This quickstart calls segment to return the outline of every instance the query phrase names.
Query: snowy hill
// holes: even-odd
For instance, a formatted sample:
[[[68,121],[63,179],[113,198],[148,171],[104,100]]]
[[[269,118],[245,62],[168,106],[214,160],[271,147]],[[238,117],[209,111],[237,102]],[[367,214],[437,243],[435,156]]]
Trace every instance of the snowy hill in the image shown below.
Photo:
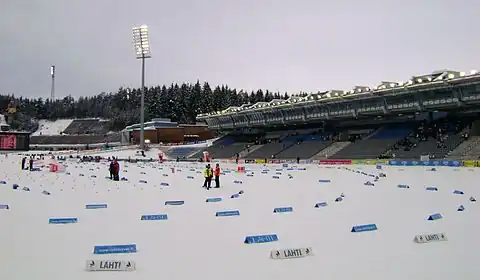
[[[221,177],[222,188],[207,190],[201,188],[203,163],[180,163],[173,165],[121,163],[120,177],[126,177],[128,181],[115,182],[105,178],[108,174],[106,163],[82,163],[68,162],[67,173],[33,172],[21,171],[18,156],[0,157],[0,190],[0,204],[8,205],[10,209],[0,209],[2,264],[0,279],[158,279],[181,280],[205,278],[211,280],[282,279],[403,279],[456,279],[469,280],[477,279],[480,269],[477,263],[480,253],[477,237],[480,233],[476,220],[480,212],[478,204],[469,201],[469,196],[480,197],[477,170],[441,168],[435,173],[422,167],[402,168],[386,167],[387,178],[381,178],[371,187],[363,184],[372,177],[349,170],[314,166],[299,166],[289,170],[278,165],[247,165],[247,174],[232,172],[237,166],[225,164],[221,166],[227,173]],[[119,260],[136,262],[136,272],[85,272],[86,260]],[[136,244],[137,253],[102,255],[92,254],[95,245]],[[304,258],[277,260],[271,258],[271,251],[289,248],[311,248],[313,254]],[[445,233],[449,241],[416,244],[413,240],[417,234]],[[257,244],[244,244],[245,236],[276,234],[279,241]],[[77,217],[78,224],[48,224],[51,217]],[[352,226],[375,223],[379,230],[351,233]],[[141,220],[141,215],[168,214],[168,220]],[[239,210],[240,216],[216,217],[216,211]],[[350,166],[370,174],[379,174],[372,166]],[[85,204],[106,203],[107,209],[85,209]],[[293,213],[272,213],[275,207],[293,207]],[[433,213],[442,213],[443,219],[432,221],[426,219]],[[165,205],[168,200],[182,200],[185,204],[175,206]],[[13,190],[12,184],[29,187],[31,191]],[[222,198],[221,202],[207,203],[206,198]],[[438,192],[426,191],[426,186],[437,186]],[[318,202],[328,202],[327,206],[314,208]],[[456,207],[462,204],[466,210],[460,213]],[[464,195],[452,194],[457,189],[464,191]],[[410,188],[398,188],[397,184],[408,184]],[[334,202],[343,193],[343,202]],[[242,191],[238,198],[229,198]],[[47,189],[52,195],[41,194]],[[328,179],[332,182],[318,183]]]

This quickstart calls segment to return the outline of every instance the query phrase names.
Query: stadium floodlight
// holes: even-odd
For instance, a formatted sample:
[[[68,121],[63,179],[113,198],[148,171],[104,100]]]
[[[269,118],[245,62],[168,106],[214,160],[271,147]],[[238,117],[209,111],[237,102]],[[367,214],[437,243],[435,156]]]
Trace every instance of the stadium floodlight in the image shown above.
[[[53,65],[50,67],[51,83],[51,102],[53,102],[55,98],[55,65]]]
[[[135,50],[135,54],[137,59],[141,59],[141,97],[140,120],[140,147],[143,151],[145,146],[144,131],[144,117],[145,105],[144,99],[145,91],[144,93],[145,83],[145,58],[151,58],[150,48],[148,34],[148,26],[144,25],[133,28],[133,41]]]

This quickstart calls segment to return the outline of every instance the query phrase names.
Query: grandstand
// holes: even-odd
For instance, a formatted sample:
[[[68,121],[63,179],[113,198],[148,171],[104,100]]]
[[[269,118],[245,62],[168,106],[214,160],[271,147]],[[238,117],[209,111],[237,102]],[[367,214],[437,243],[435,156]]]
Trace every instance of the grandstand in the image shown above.
[[[274,142],[268,143],[264,145],[256,150],[246,155],[245,158],[250,159],[264,159],[275,158],[276,155],[289,148],[294,145],[294,143],[289,141],[282,141],[280,142]]]
[[[427,122],[413,121],[402,123],[394,123],[381,126],[375,124],[364,126],[360,128],[351,127],[337,128],[333,131],[314,132],[320,128],[297,130],[293,136],[291,130],[268,132],[240,139],[238,135],[228,135],[222,138],[206,149],[200,149],[197,153],[191,154],[190,158],[199,158],[205,150],[209,152],[213,158],[233,158],[238,154],[245,159],[308,159],[372,159],[385,158],[408,159],[418,159],[422,156],[428,156],[433,159],[446,157],[452,151],[463,142],[466,131],[466,123],[456,127],[457,119],[450,121],[443,118],[427,124],[436,128],[441,122],[443,127],[450,127],[450,129],[443,129],[441,134],[429,138],[423,141],[422,136],[417,133],[418,127],[425,126]]]
[[[108,121],[97,119],[75,119],[73,120],[41,121],[39,130],[33,133],[33,134],[30,138],[30,144],[34,149],[49,148],[63,148],[67,147],[76,148],[82,147],[85,148],[89,145],[107,143],[114,144],[120,142],[120,133],[110,133],[110,122]]]
[[[71,123],[64,129],[63,134],[72,135],[95,134],[105,134],[109,132],[110,128],[110,122],[108,121],[97,119],[76,119],[71,121]]]
[[[353,136],[358,136],[359,140],[352,141],[351,144],[333,154],[330,158],[333,159],[371,159],[380,157],[383,153],[409,134],[414,129],[414,125],[410,124],[403,125],[394,124],[385,126],[362,138],[357,134],[353,134]]]
[[[214,142],[212,146],[211,146],[206,149],[201,149],[196,153],[190,156],[190,158],[199,158],[203,156],[203,151],[208,151],[212,158],[233,158],[239,153],[245,150],[249,149],[250,146],[254,144],[257,137],[255,134],[249,135],[243,135],[233,134],[221,138]]]
[[[369,159],[388,158],[417,160],[421,158],[441,159],[447,157],[479,157],[480,126],[472,133],[471,125],[480,118],[480,75],[475,71],[468,73],[448,70],[444,70],[425,75],[415,76],[404,82],[383,82],[374,87],[358,86],[348,91],[333,90],[300,96],[292,96],[287,100],[275,100],[253,104],[246,104],[239,107],[230,107],[220,112],[198,115],[197,120],[206,122],[211,128],[227,134],[207,150],[217,158],[230,158],[239,153],[246,159],[292,159],[298,157],[302,159]],[[257,131],[256,138],[249,141],[240,140],[230,135],[247,133],[253,129]],[[202,155],[202,150],[194,155]]]
[[[315,135],[289,135],[290,131],[267,132],[264,136],[259,137],[263,142],[257,145],[254,137],[249,141],[228,135],[224,137],[206,149],[191,150],[185,148],[185,152],[177,151],[181,157],[190,154],[190,158],[198,158],[202,156],[203,151],[207,151],[215,158],[233,158],[239,153],[243,159],[294,159],[298,158],[303,159],[371,159],[386,158],[409,159],[418,159],[422,156],[428,156],[432,158],[444,158],[458,146],[462,143],[465,129],[455,132],[446,132],[439,138],[431,138],[426,141],[415,140],[410,142],[405,142],[409,139],[415,139],[415,132],[419,122],[400,124],[390,124],[376,128],[358,130],[352,129],[346,129],[342,131],[319,133]],[[338,135],[334,140],[334,133]],[[344,139],[339,139],[339,134]]]
[[[449,159],[456,160],[479,159],[480,159],[480,136],[471,136],[463,142],[455,149],[450,152],[447,157]]]
[[[58,135],[62,134],[65,129],[71,124],[73,120],[71,119],[61,119],[59,120],[54,121],[44,120],[39,120],[39,129],[31,134],[33,135],[31,136],[41,136]]]
[[[346,147],[347,146],[351,144],[351,142],[347,141],[338,141],[332,143],[328,146],[323,149],[312,157],[310,158],[313,160],[322,160],[330,158],[330,157]]]
[[[167,158],[174,159],[180,158],[181,159],[187,158],[189,157],[200,150],[202,150],[203,149],[195,145],[194,147],[188,146],[183,147],[181,146],[173,146],[175,147],[170,147],[164,150],[164,152]]]
[[[318,132],[319,128],[314,128],[312,129],[305,129],[284,131],[280,131],[268,133],[262,138],[264,145],[257,148],[250,153],[246,153],[245,158],[252,159],[258,158],[262,159],[267,158],[277,158],[294,159],[298,157],[303,158],[309,158],[325,148],[331,143],[331,135]]]
[[[453,150],[462,143],[464,139],[462,135],[466,132],[464,129],[465,123],[458,124],[457,120],[440,119],[435,121],[420,124],[414,133],[396,146],[393,152],[396,159],[416,159],[423,155],[427,155],[432,158],[444,158],[449,152]]]

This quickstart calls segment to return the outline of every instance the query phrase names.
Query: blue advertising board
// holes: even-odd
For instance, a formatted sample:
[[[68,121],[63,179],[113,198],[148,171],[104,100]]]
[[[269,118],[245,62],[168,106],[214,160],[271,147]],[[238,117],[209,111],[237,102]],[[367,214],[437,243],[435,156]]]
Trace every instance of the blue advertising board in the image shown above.
[[[395,166],[429,166],[427,167],[436,166],[457,167],[463,166],[461,161],[443,160],[433,160],[425,161],[405,160],[390,160],[389,162],[388,160],[388,165]]]

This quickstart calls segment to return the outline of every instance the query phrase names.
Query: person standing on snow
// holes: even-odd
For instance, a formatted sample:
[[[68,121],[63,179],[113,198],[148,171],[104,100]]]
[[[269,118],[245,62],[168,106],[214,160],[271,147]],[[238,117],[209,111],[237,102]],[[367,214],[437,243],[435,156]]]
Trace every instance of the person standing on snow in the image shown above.
[[[113,180],[114,176],[114,158],[110,163],[109,167],[110,179]]]
[[[212,188],[211,187],[211,183],[214,175],[214,171],[210,164],[209,165],[209,178],[208,189]]]
[[[120,169],[118,161],[115,158],[113,161],[114,168],[113,169],[113,173],[114,181],[119,181],[119,167]]]
[[[220,168],[218,163],[217,163],[214,171],[215,181],[215,188],[220,188],[220,184],[219,180],[220,174]]]
[[[22,160],[21,164],[22,166],[22,170],[23,170],[27,169],[25,167],[27,158],[25,157],[23,157]]]
[[[209,164],[207,164],[205,169],[204,172],[204,176],[205,180],[203,186],[204,189],[205,187],[208,191],[211,187],[211,182],[213,175],[213,171]]]

